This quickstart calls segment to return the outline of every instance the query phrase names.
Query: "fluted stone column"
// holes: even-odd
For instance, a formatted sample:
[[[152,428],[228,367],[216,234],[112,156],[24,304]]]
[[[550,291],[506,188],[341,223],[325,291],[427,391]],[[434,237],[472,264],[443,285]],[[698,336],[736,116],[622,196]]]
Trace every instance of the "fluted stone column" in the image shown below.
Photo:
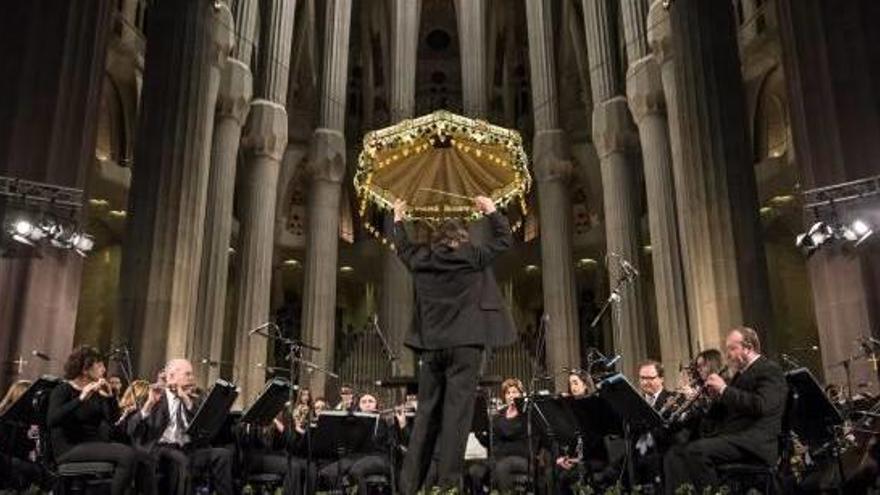
[[[261,19],[261,46],[255,79],[255,98],[251,105],[242,141],[246,156],[241,174],[242,182],[240,189],[239,275],[236,281],[237,288],[235,338],[235,374],[240,390],[238,402],[248,405],[263,388],[266,372],[256,364],[266,362],[268,343],[264,337],[249,334],[251,330],[269,320],[277,190],[281,163],[288,140],[288,121],[285,106],[288,90],[289,66],[295,9],[295,1],[264,2]]]
[[[3,75],[0,79],[0,107],[4,124],[0,129],[0,176],[11,177],[82,189],[95,163],[95,138],[115,2],[97,0],[89,2],[16,2],[4,4],[0,27],[5,42],[0,43],[0,65]],[[62,362],[73,345],[84,260],[74,252],[46,247],[39,257],[0,257],[0,390],[6,390],[9,383],[19,379],[34,379],[44,374],[60,375]],[[51,363],[30,356],[33,350],[40,350],[55,359]],[[9,220],[5,198],[0,200],[0,217]],[[76,220],[85,216],[81,211],[76,213]]]
[[[640,192],[637,187],[638,171],[631,154],[636,150],[637,135],[631,120],[623,90],[614,42],[616,21],[615,0],[584,0],[584,6],[590,75],[594,106],[593,111],[593,139],[600,160],[606,233],[606,249],[609,256],[608,270],[612,284],[621,277],[620,263],[613,255],[620,256],[638,269],[640,248],[639,235],[640,213],[637,209]],[[621,294],[622,299],[612,311],[615,350],[623,356],[621,370],[633,375],[638,362],[648,356],[648,331],[645,313],[643,284],[639,276],[626,284]]]
[[[143,376],[151,375],[168,357],[185,357],[195,320],[208,179],[208,159],[219,80],[219,68],[230,41],[228,10],[221,4],[218,9],[211,1],[194,2],[156,2],[150,9],[147,52],[142,100],[143,109],[139,128],[129,203],[130,207],[121,270],[121,327],[123,335],[129,335],[138,353],[138,367]]]
[[[486,43],[486,15],[487,5],[486,0],[456,0],[455,6],[458,25],[462,66],[462,81],[463,111],[466,116],[477,118],[486,118],[488,113],[488,97]]]
[[[393,123],[413,116],[415,105],[415,77],[421,2],[420,0],[395,0],[392,4],[393,31],[392,35],[391,119]],[[415,374],[413,353],[404,347],[403,342],[411,324],[414,307],[413,284],[412,279],[408,271],[394,252],[388,250],[383,256],[383,282],[379,324],[385,332],[400,360],[400,366],[395,371],[403,375],[411,375]],[[386,220],[386,231],[390,231],[394,218],[389,214]]]
[[[321,87],[320,126],[314,133],[308,159],[310,175],[307,239],[302,327],[304,339],[321,348],[320,352],[310,355],[317,364],[332,367],[336,324],[335,319],[337,279],[339,210],[341,185],[345,172],[346,150],[344,134],[344,127],[351,10],[351,0],[327,0],[326,5],[322,83]],[[303,375],[315,395],[325,394],[326,376],[316,372]]]
[[[572,249],[572,210],[569,193],[569,184],[572,173],[572,162],[564,132],[559,127],[553,35],[551,0],[534,0],[526,3],[532,88],[532,95],[535,129],[533,156],[534,175],[537,183],[542,262],[542,288],[545,314],[549,316],[546,338],[547,368],[553,374],[563,367],[580,366],[578,320]],[[556,375],[556,390],[564,390],[567,379],[562,375]]]
[[[672,162],[660,69],[654,57],[649,53],[646,32],[647,0],[634,0],[622,3],[628,58],[631,62],[627,74],[627,98],[630,110],[638,127],[641,146],[647,195],[654,287],[661,359],[666,369],[673,376],[681,363],[689,360],[691,354],[687,312],[687,304],[679,241]]]
[[[818,0],[782,0],[777,2],[784,69],[788,95],[793,149],[789,152],[799,170],[802,190],[826,187],[877,175],[880,158],[880,114],[876,107],[876,82],[869,71],[850,68],[870,66],[870,51],[861,47],[877,46],[876,26],[880,16],[876,8],[866,12],[858,2],[831,3]],[[806,261],[826,383],[846,384],[846,370],[838,363],[861,350],[857,343],[860,338],[877,335],[880,323],[880,257],[868,239],[859,249],[848,252],[825,247],[816,252]],[[857,217],[872,218],[870,211],[878,208],[877,196],[859,201],[838,202],[835,207],[841,221],[847,222]],[[872,363],[866,360],[853,362],[851,371],[853,384],[876,383],[877,372]],[[806,230],[815,220],[813,212],[805,211],[802,228]]]
[[[763,245],[761,241],[755,176],[746,134],[745,103],[732,8],[698,0],[677,0],[670,11],[671,31],[655,23],[663,20],[655,4],[649,17],[649,26],[656,31],[650,38],[662,65],[664,87],[670,109],[670,133],[673,150],[673,167],[680,232],[684,238],[688,301],[692,311],[693,349],[720,347],[727,332],[731,327],[743,324],[754,326],[766,338],[770,334],[770,301]],[[665,51],[668,46],[676,59],[669,70],[670,58]],[[671,43],[662,38],[671,34]]]
[[[217,104],[211,154],[211,163],[205,224],[205,236],[201,269],[194,344],[190,356],[197,360],[205,358],[218,361],[222,360],[223,340],[227,304],[226,300],[233,214],[233,201],[239,145],[252,94],[252,76],[248,67],[239,60],[229,59],[223,70]],[[198,371],[200,382],[208,384],[219,378],[220,367],[199,366]]]

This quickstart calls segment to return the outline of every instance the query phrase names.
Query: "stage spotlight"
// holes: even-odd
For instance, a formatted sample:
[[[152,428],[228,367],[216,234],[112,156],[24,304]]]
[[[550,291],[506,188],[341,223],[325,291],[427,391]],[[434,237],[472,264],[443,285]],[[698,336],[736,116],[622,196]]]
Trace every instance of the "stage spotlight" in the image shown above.
[[[25,219],[19,219],[10,226],[9,233],[15,241],[32,246],[33,244],[30,238],[31,235],[37,228],[29,221]]]
[[[92,237],[83,233],[74,233],[70,239],[70,243],[75,252],[83,257],[94,247],[94,241]]]
[[[860,219],[857,219],[852,222],[850,226],[850,230],[855,236],[855,246],[859,245],[869,237],[873,234],[873,230],[867,223]]]
[[[813,224],[808,231],[797,236],[795,244],[806,256],[810,256],[826,242],[834,236],[834,230],[826,223],[820,221]]]

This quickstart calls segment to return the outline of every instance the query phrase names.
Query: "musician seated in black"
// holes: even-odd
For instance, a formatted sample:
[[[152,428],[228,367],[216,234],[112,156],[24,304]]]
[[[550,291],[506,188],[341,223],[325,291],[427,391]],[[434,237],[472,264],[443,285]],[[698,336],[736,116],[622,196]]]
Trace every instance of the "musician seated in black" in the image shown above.
[[[339,391],[340,400],[334,408],[334,410],[343,411],[349,411],[354,409],[356,405],[354,401],[354,390],[350,385],[344,384],[340,386]]]
[[[756,332],[749,327],[740,327],[729,332],[725,344],[728,365],[736,371],[729,384],[717,373],[709,375],[705,381],[707,392],[716,399],[709,413],[719,418],[718,428],[711,436],[688,443],[671,447],[664,457],[665,492],[673,495],[682,484],[691,483],[700,492],[707,488],[718,486],[717,465],[735,462],[755,463],[770,466],[776,462],[778,455],[778,438],[781,433],[783,416],[787,394],[787,386],[783,371],[778,364],[761,355],[760,341]]]
[[[648,432],[639,436],[634,445],[635,482],[639,484],[654,484],[660,482],[662,471],[662,458],[660,452],[660,446],[664,441],[663,435],[658,432]],[[638,370],[639,388],[646,401],[654,410],[659,412],[677,400],[678,395],[665,389],[664,367],[658,361],[648,360],[641,363]]]
[[[606,471],[610,473],[606,477],[617,479],[616,468],[608,466],[608,454],[605,447],[603,438],[592,437],[581,437],[580,444],[576,442],[553,446],[553,456],[555,462],[552,468],[555,472],[550,478],[556,481],[557,485],[556,489],[558,493],[566,494],[575,493],[575,485],[580,482],[582,477],[589,476],[590,473],[598,473]],[[594,381],[590,375],[585,370],[575,369],[568,375],[568,387],[567,392],[561,395],[579,399],[583,399],[594,393],[596,389]]]
[[[490,449],[490,464],[478,463],[471,465],[468,473],[471,478],[471,486],[486,486],[490,472],[493,487],[503,492],[514,489],[514,475],[529,473],[529,451],[526,418],[516,407],[515,400],[524,396],[524,388],[520,380],[508,377],[501,385],[501,394],[506,404],[492,418],[492,439],[486,431],[477,432],[477,438],[482,445]]]
[[[677,424],[671,425],[672,441],[681,443],[703,437],[712,436],[719,418],[715,417],[721,411],[713,411],[714,416],[709,414],[713,399],[706,393],[702,391],[706,379],[713,374],[720,374],[726,381],[727,377],[723,365],[722,353],[716,349],[707,349],[697,355],[688,371],[689,377],[689,383],[684,387],[681,399],[664,415],[664,419],[672,419]]]
[[[309,406],[303,403],[297,403],[291,415],[284,410],[274,419],[271,425],[264,427],[242,424],[238,428],[239,445],[243,456],[243,463],[248,474],[276,474],[282,476],[284,493],[298,495],[304,493],[303,485],[306,468],[306,460],[298,455],[288,455],[288,447],[296,451],[301,450],[299,444],[305,432],[305,424],[309,419],[310,412]],[[290,425],[295,426],[291,430]]]
[[[372,475],[384,475],[390,477],[389,449],[391,440],[389,428],[386,422],[379,417],[378,402],[375,396],[364,392],[357,401],[356,412],[375,414],[377,422],[373,437],[366,445],[360,446],[359,450],[325,466],[319,472],[319,486],[337,486],[339,482],[347,478],[354,481],[358,488],[358,493],[367,494],[366,478]]]
[[[232,495],[232,452],[228,449],[193,444],[186,431],[194,417],[202,398],[196,395],[192,364],[186,359],[176,359],[168,362],[164,371],[165,386],[152,386],[146,402],[137,414],[132,414],[127,425],[129,434],[136,446],[148,452],[158,464],[159,472],[164,474],[162,492],[180,495],[187,494],[191,476],[208,474],[212,485],[219,495]]]
[[[64,366],[65,381],[56,386],[50,394],[47,414],[47,418],[54,458],[57,463],[80,462],[107,462],[115,465],[111,491],[114,495],[126,493],[134,479],[137,493],[155,493],[154,464],[146,454],[121,443],[112,442],[110,438],[111,431],[120,414],[118,404],[104,376],[106,371],[104,359],[96,349],[88,346],[80,346],[71,353]]]
[[[15,424],[10,422],[0,421],[0,489],[25,490],[35,484],[48,491],[49,473],[42,465],[36,462],[37,450],[36,440],[38,431],[37,425]],[[25,380],[19,380],[11,385],[6,394],[0,402],[0,419],[21,398],[30,386],[32,382]]]

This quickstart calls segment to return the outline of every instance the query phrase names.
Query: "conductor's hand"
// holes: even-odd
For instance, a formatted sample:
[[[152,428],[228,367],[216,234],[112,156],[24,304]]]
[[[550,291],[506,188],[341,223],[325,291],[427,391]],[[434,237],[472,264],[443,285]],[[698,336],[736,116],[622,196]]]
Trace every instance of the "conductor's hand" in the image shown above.
[[[394,212],[394,222],[404,221],[407,210],[407,202],[401,199],[396,199],[393,206]]]
[[[476,209],[480,212],[487,215],[492,213],[496,211],[495,205],[492,199],[488,197],[484,196],[477,196],[473,199]]]
[[[721,396],[726,388],[727,384],[721,376],[716,373],[713,373],[707,377],[705,381],[705,385],[711,395],[716,396]]]

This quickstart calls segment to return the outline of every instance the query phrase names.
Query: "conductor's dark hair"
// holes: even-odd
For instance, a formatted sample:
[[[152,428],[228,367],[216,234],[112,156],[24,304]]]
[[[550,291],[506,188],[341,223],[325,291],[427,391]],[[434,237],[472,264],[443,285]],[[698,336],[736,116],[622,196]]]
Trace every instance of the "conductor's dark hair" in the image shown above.
[[[431,246],[436,247],[443,245],[449,246],[455,243],[459,245],[470,241],[469,233],[463,222],[457,219],[450,219],[443,222],[431,235]]]

